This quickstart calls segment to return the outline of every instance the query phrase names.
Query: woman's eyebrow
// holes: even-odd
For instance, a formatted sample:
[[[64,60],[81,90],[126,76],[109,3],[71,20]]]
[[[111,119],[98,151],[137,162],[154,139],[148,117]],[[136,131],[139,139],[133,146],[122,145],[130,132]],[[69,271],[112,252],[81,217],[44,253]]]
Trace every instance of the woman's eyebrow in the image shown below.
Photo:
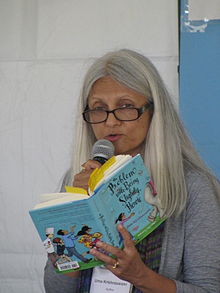
[[[121,95],[123,96],[120,95],[118,96],[117,96],[114,98],[121,99],[132,99],[133,101],[133,97],[129,95]],[[92,95],[88,97],[90,98],[97,99],[97,100],[106,99],[102,96]]]

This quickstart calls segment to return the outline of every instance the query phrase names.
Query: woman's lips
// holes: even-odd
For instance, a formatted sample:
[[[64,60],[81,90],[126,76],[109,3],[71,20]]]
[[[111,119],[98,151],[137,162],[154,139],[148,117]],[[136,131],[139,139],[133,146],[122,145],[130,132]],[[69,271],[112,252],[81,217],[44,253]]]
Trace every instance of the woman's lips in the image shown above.
[[[121,137],[121,135],[119,134],[115,134],[113,135],[109,135],[104,138],[110,141],[113,142],[114,142],[120,139]]]

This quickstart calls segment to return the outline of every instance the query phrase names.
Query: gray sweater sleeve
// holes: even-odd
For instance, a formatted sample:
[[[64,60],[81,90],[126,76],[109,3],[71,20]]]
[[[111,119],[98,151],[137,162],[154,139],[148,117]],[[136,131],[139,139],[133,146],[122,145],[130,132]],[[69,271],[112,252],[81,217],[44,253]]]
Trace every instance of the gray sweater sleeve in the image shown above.
[[[70,277],[66,275],[62,274],[58,274],[54,269],[53,265],[49,259],[48,259],[47,263],[45,267],[44,276],[44,284],[45,292],[48,293],[58,293],[62,292],[69,293],[76,293],[77,291],[77,287],[79,280],[79,278]]]
[[[177,293],[220,293],[220,209],[219,204],[213,191],[206,179],[202,176],[194,175],[191,174],[188,180],[188,190],[189,200],[185,211],[183,260],[182,271],[183,280],[174,282],[176,282]]]

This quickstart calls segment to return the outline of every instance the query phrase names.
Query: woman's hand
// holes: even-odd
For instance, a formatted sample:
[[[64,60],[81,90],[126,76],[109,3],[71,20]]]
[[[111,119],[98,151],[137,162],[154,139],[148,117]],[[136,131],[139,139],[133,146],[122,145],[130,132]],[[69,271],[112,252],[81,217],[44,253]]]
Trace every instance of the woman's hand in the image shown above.
[[[94,248],[90,250],[90,254],[91,254],[105,263],[106,268],[119,278],[128,281],[143,292],[150,293],[175,293],[176,289],[175,282],[156,273],[147,267],[140,258],[139,254],[134,245],[134,243],[128,231],[120,224],[118,226],[118,230],[121,234],[124,240],[124,249],[122,250],[112,246],[100,241],[96,245],[100,250],[100,251]],[[101,252],[101,249],[115,256],[115,259]]]
[[[100,167],[102,165],[98,162],[93,160],[89,160],[81,166],[83,167],[82,171],[74,176],[73,185],[74,187],[78,187],[83,188],[86,190],[88,190],[88,182],[91,174],[94,170],[95,169]]]
[[[123,226],[119,224],[118,226],[118,230],[121,234],[124,240],[124,249],[122,250],[107,244],[103,242],[98,242],[96,246],[101,249],[100,251],[94,248],[90,250],[90,253],[97,258],[101,260],[105,263],[106,268],[108,269],[118,277],[129,282],[133,284],[137,283],[137,279],[142,276],[142,272],[146,267],[142,261],[136,249],[129,233]],[[115,256],[117,258],[114,259],[105,254],[101,253],[102,249],[103,250]]]

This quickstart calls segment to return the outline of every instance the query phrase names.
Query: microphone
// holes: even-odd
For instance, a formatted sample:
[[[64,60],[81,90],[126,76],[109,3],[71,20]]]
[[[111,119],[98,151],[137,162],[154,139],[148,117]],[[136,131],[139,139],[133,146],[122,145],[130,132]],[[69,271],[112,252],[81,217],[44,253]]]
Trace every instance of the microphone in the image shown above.
[[[96,141],[94,145],[93,146],[91,155],[93,159],[93,160],[97,161],[103,165],[105,162],[113,156],[114,156],[114,153],[115,149],[113,144],[109,141],[105,139],[101,139],[97,141]]]

